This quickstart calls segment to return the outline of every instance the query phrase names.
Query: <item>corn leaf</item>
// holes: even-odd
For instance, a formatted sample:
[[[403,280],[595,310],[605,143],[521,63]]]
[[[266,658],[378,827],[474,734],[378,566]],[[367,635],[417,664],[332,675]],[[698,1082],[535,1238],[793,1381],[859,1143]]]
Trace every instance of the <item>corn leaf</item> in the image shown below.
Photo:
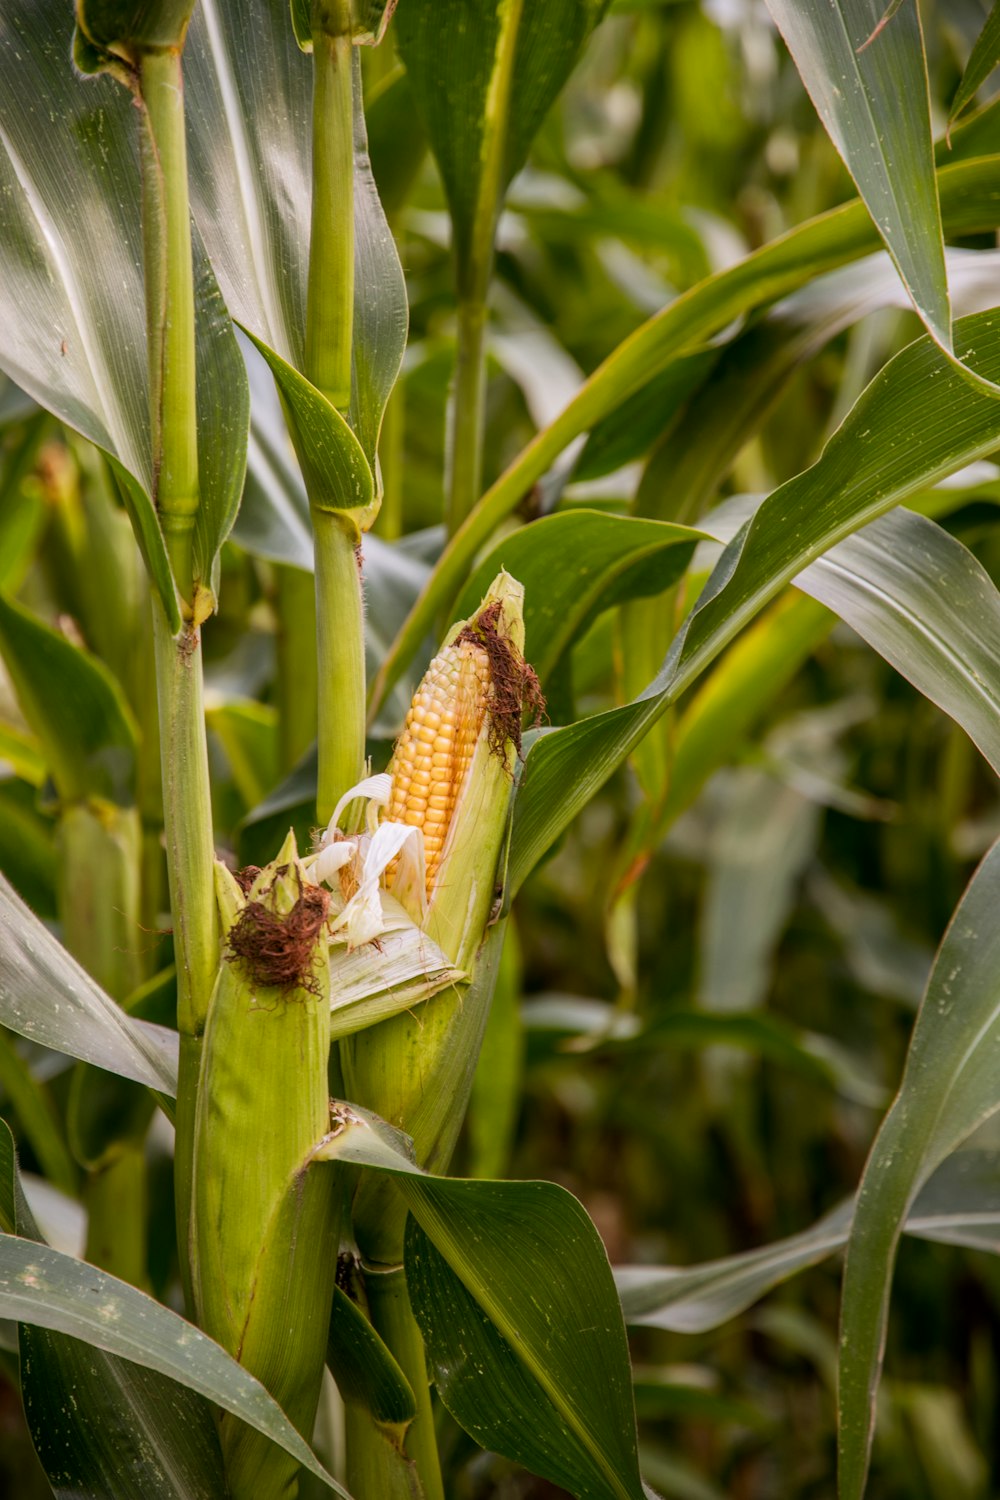
[[[434,1177],[421,1172],[408,1152],[406,1139],[367,1112],[345,1104],[335,1111],[336,1127],[322,1155],[392,1173],[413,1215],[407,1235],[407,1282],[440,1395],[454,1417],[477,1441],[553,1480],[583,1500],[641,1500],[628,1353],[617,1294],[601,1240],[581,1205],[566,1190],[545,1182],[493,1182]]]
[[[138,119],[127,91],[107,75],[82,81],[70,64],[73,12],[58,0],[12,0],[0,18],[0,309],[4,329],[0,365],[30,396],[108,453],[148,567],[174,629],[180,626],[178,606],[153,496],[139,198]],[[200,505],[195,528],[196,577],[212,588],[221,546],[235,517],[243,480],[248,407],[246,381],[233,332],[203,249],[195,242],[195,275]]]
[[[396,37],[416,103],[440,170],[452,219],[460,296],[472,293],[490,269],[496,220],[504,190],[526,159],[533,138],[569,75],[586,40],[606,7],[606,0],[533,0],[529,5],[510,0],[411,0],[398,11]]]
[[[995,2],[970,56],[949,111],[949,125],[954,122],[973,100],[978,90],[1000,63],[1000,5]]]
[[[840,1492],[844,1500],[859,1500],[864,1490],[872,1436],[874,1409],[884,1350],[891,1279],[899,1235],[919,1189],[946,1157],[1000,1106],[1000,1092],[995,1061],[1000,1038],[1000,924],[995,920],[1000,896],[1000,844],[994,844],[970,882],[941,944],[915,1026],[899,1093],[878,1134],[863,1175],[847,1253],[842,1300],[839,1387],[840,1437]]]
[[[473,573],[455,608],[455,619],[471,616],[501,566],[525,586],[525,656],[544,681],[574,638],[604,609],[621,600],[661,592],[682,575],[702,534],[687,527],[635,518],[615,517],[583,509],[543,518],[497,544]]]
[[[557,419],[537,435],[484,496],[446,547],[427,585],[396,638],[371,692],[374,711],[440,617],[456,597],[480,548],[571,442],[620,405],[680,356],[691,351],[749,311],[787,295],[820,273],[875,251],[878,238],[862,203],[851,203],[807,222],[740,262],[700,283],[643,324],[595,370]],[[951,234],[964,233],[996,222],[995,169],[989,158],[960,164],[940,171],[939,186],[945,229]]]
[[[536,738],[527,756],[516,801],[510,867],[510,889],[516,890],[539,857],[663,712],[776,593],[823,552],[921,487],[992,451],[1000,440],[1000,404],[970,383],[927,337],[902,350],[871,383],[815,465],[774,492],[727,547],[656,680],[633,703]],[[964,347],[973,348],[978,366],[986,372],[1000,373],[1000,318],[988,313],[966,318],[958,326]]]
[[[102,663],[24,609],[0,596],[0,651],[16,691],[23,713],[40,742],[60,798],[68,802],[95,795],[127,806],[133,798],[137,732],[134,719],[118,683]]]
[[[796,1273],[823,1261],[846,1245],[851,1231],[854,1204],[846,1201],[803,1232],[766,1246],[690,1267],[617,1266],[614,1270],[627,1324],[701,1334],[737,1316]],[[997,1190],[997,1147],[977,1147],[974,1142],[946,1158],[918,1193],[906,1218],[904,1232],[914,1237],[1000,1254],[1000,1197]]]
[[[835,612],[927,697],[963,727],[995,770],[1000,775],[1000,675],[994,643],[1000,638],[1000,590],[970,551],[931,519],[899,507],[838,544],[795,578],[796,586]],[[706,521],[706,528],[721,536],[733,536],[741,506],[723,507]]]
[[[22,1361],[37,1361],[39,1380],[30,1379],[26,1395],[28,1418],[57,1494],[106,1493],[129,1500],[155,1495],[156,1500],[208,1500],[222,1492],[210,1404],[220,1406],[272,1439],[345,1500],[351,1497],[324,1469],[263,1386],[193,1325],[135,1288],[41,1242],[21,1191],[10,1132],[0,1123],[0,1316],[22,1323]]]
[[[177,1035],[159,1026],[132,1019],[90,978],[0,875],[0,1024],[35,1043],[94,1064],[171,1096],[176,1093]]]
[[[930,334],[945,350],[952,350],[952,333],[940,214],[935,180],[927,77],[918,7],[910,2],[887,9],[882,0],[836,0],[820,6],[802,5],[793,0],[768,0],[769,11],[785,40],[824,125],[853,178]]]

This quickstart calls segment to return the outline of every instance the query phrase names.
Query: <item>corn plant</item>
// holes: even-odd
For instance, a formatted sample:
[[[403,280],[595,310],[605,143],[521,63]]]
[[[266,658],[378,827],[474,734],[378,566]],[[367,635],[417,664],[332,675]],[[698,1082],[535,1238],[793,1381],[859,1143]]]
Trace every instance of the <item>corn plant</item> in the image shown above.
[[[56,1495],[427,1500],[542,1482],[585,1500],[701,1493],[638,1427],[626,1329],[704,1331],[736,1315],[785,1278],[846,1246],[839,1347],[839,1494],[865,1493],[895,1251],[903,1232],[984,1248],[982,1187],[955,1163],[997,1109],[1000,852],[984,847],[932,965],[897,1098],[883,1117],[855,1196],[788,1240],[698,1266],[612,1265],[589,1213],[555,1181],[504,1179],[518,1093],[516,896],[590,803],[627,766],[617,834],[595,877],[618,998],[595,1025],[564,1023],[574,1055],[649,1046],[672,1024],[709,1042],[769,1049],[829,1083],[830,1057],[755,1013],[752,977],[725,966],[727,857],[715,860],[718,936],[705,963],[745,1006],[639,1018],[641,908],[667,836],[760,729],[762,757],[791,757],[787,740],[762,734],[783,691],[844,621],[977,748],[983,778],[1000,768],[1000,596],[986,568],[942,524],[963,492],[940,484],[1000,450],[1000,328],[996,307],[1000,109],[969,109],[1000,56],[995,9],[971,50],[942,143],[934,144],[921,16],[908,0],[767,0],[770,16],[857,191],[715,270],[691,222],[665,213],[653,233],[682,290],[620,328],[562,402],[531,372],[505,445],[490,447],[498,365],[525,370],[509,278],[497,275],[511,216],[558,240],[555,160],[598,235],[615,235],[637,208],[560,156],[551,121],[575,74],[645,27],[644,8],[595,0],[75,0],[7,0],[0,15],[0,431],[0,652],[16,707],[1,717],[0,1084],[11,1122],[0,1131],[0,1311],[13,1333],[2,1345],[47,1482]],[[828,438],[761,496],[723,490],[794,374],[868,313],[903,306],[920,320],[912,341],[888,340],[846,394]],[[754,909],[754,961],[777,944],[789,883],[817,842],[810,808],[752,772],[735,812],[755,836],[777,829],[782,885]],[[423,226],[448,219],[445,366],[430,334],[408,346],[406,258]],[[432,530],[411,524],[425,469],[417,370],[448,412],[431,450]],[[639,483],[595,505],[579,490],[638,463]],[[729,1053],[706,1060],[706,1090],[732,1086]],[[86,1235],[68,1249],[66,1214]]]

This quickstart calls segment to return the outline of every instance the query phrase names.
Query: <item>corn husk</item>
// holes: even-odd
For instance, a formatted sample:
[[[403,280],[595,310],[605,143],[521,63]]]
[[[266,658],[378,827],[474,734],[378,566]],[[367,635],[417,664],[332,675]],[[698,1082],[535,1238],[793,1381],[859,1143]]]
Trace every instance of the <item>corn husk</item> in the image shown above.
[[[275,970],[272,950],[306,910],[302,903],[304,889],[317,913],[321,895],[304,880],[291,833],[276,860],[259,873],[246,898],[230,875],[219,868],[220,907],[231,950],[220,966],[204,1039],[196,1116],[191,1240],[193,1285],[199,1324],[265,1384],[304,1436],[310,1437],[320,1390],[338,1250],[338,1188],[330,1168],[310,1164],[311,1152],[330,1127],[327,1075],[330,1027],[327,938],[324,914],[316,931],[288,950],[299,967],[298,982],[266,983]],[[297,1494],[297,1465],[287,1454],[229,1414],[221,1414],[220,1431],[230,1493],[237,1500],[275,1500]],[[266,937],[260,957],[250,916],[282,919],[278,938]],[[241,957],[231,951],[242,932]]]

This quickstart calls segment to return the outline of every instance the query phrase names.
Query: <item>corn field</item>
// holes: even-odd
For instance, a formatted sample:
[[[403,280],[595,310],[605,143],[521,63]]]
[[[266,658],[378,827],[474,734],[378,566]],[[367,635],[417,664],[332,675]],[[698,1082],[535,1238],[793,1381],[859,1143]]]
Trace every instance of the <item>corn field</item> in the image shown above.
[[[0,0],[0,1493],[24,1500],[549,1500],[989,1500],[1000,1487],[1000,250],[1000,2],[950,0]]]

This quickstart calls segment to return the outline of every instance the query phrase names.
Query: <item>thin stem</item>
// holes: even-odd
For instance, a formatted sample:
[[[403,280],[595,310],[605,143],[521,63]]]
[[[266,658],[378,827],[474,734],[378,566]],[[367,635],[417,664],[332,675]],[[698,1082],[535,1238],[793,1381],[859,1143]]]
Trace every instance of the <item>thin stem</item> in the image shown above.
[[[352,47],[349,0],[313,0],[314,99],[313,104],[313,183],[305,358],[306,374],[335,407],[346,407],[350,401],[351,383],[354,268]]]
[[[180,1054],[176,1123],[175,1180],[180,1244],[185,1250],[190,1199],[195,1102],[200,1058],[200,1044],[219,959],[219,942],[214,885],[212,819],[204,709],[200,633],[188,625],[174,638],[158,595],[153,600],[155,657],[158,692],[166,849],[177,975]]]
[[[365,672],[361,575],[358,551],[342,520],[336,513],[313,507],[317,603],[318,705],[318,817],[321,824],[327,823],[341,795],[360,779],[364,770],[365,726]]]
[[[346,406],[350,395],[354,273],[352,48],[349,0],[312,0],[314,70],[313,127],[313,189],[307,317],[305,374],[335,405]],[[318,818],[327,822],[339,797],[363,775],[365,672],[361,583],[352,521],[325,507],[340,499],[310,490],[314,532],[318,659]]]
[[[169,51],[144,54],[141,66],[141,90],[148,128],[143,134],[143,226],[155,498],[178,590],[189,614],[196,614],[193,552],[194,524],[199,502],[196,403],[193,273],[180,53]]]
[[[456,366],[452,396],[448,449],[447,520],[449,535],[453,535],[480,496],[485,418],[485,334],[486,310],[484,294],[459,302],[458,314]]]
[[[483,119],[482,166],[474,218],[468,246],[457,267],[458,303],[457,351],[448,443],[446,517],[449,536],[454,535],[480,497],[485,407],[485,341],[486,303],[493,270],[496,227],[505,184],[507,131],[516,49],[524,0],[500,0],[497,41]]]
[[[445,1500],[434,1425],[423,1340],[411,1309],[404,1269],[400,1266],[383,1270],[365,1268],[365,1283],[372,1324],[396,1359],[411,1385],[416,1403],[416,1413],[406,1432],[403,1451],[416,1466],[425,1500]]]

